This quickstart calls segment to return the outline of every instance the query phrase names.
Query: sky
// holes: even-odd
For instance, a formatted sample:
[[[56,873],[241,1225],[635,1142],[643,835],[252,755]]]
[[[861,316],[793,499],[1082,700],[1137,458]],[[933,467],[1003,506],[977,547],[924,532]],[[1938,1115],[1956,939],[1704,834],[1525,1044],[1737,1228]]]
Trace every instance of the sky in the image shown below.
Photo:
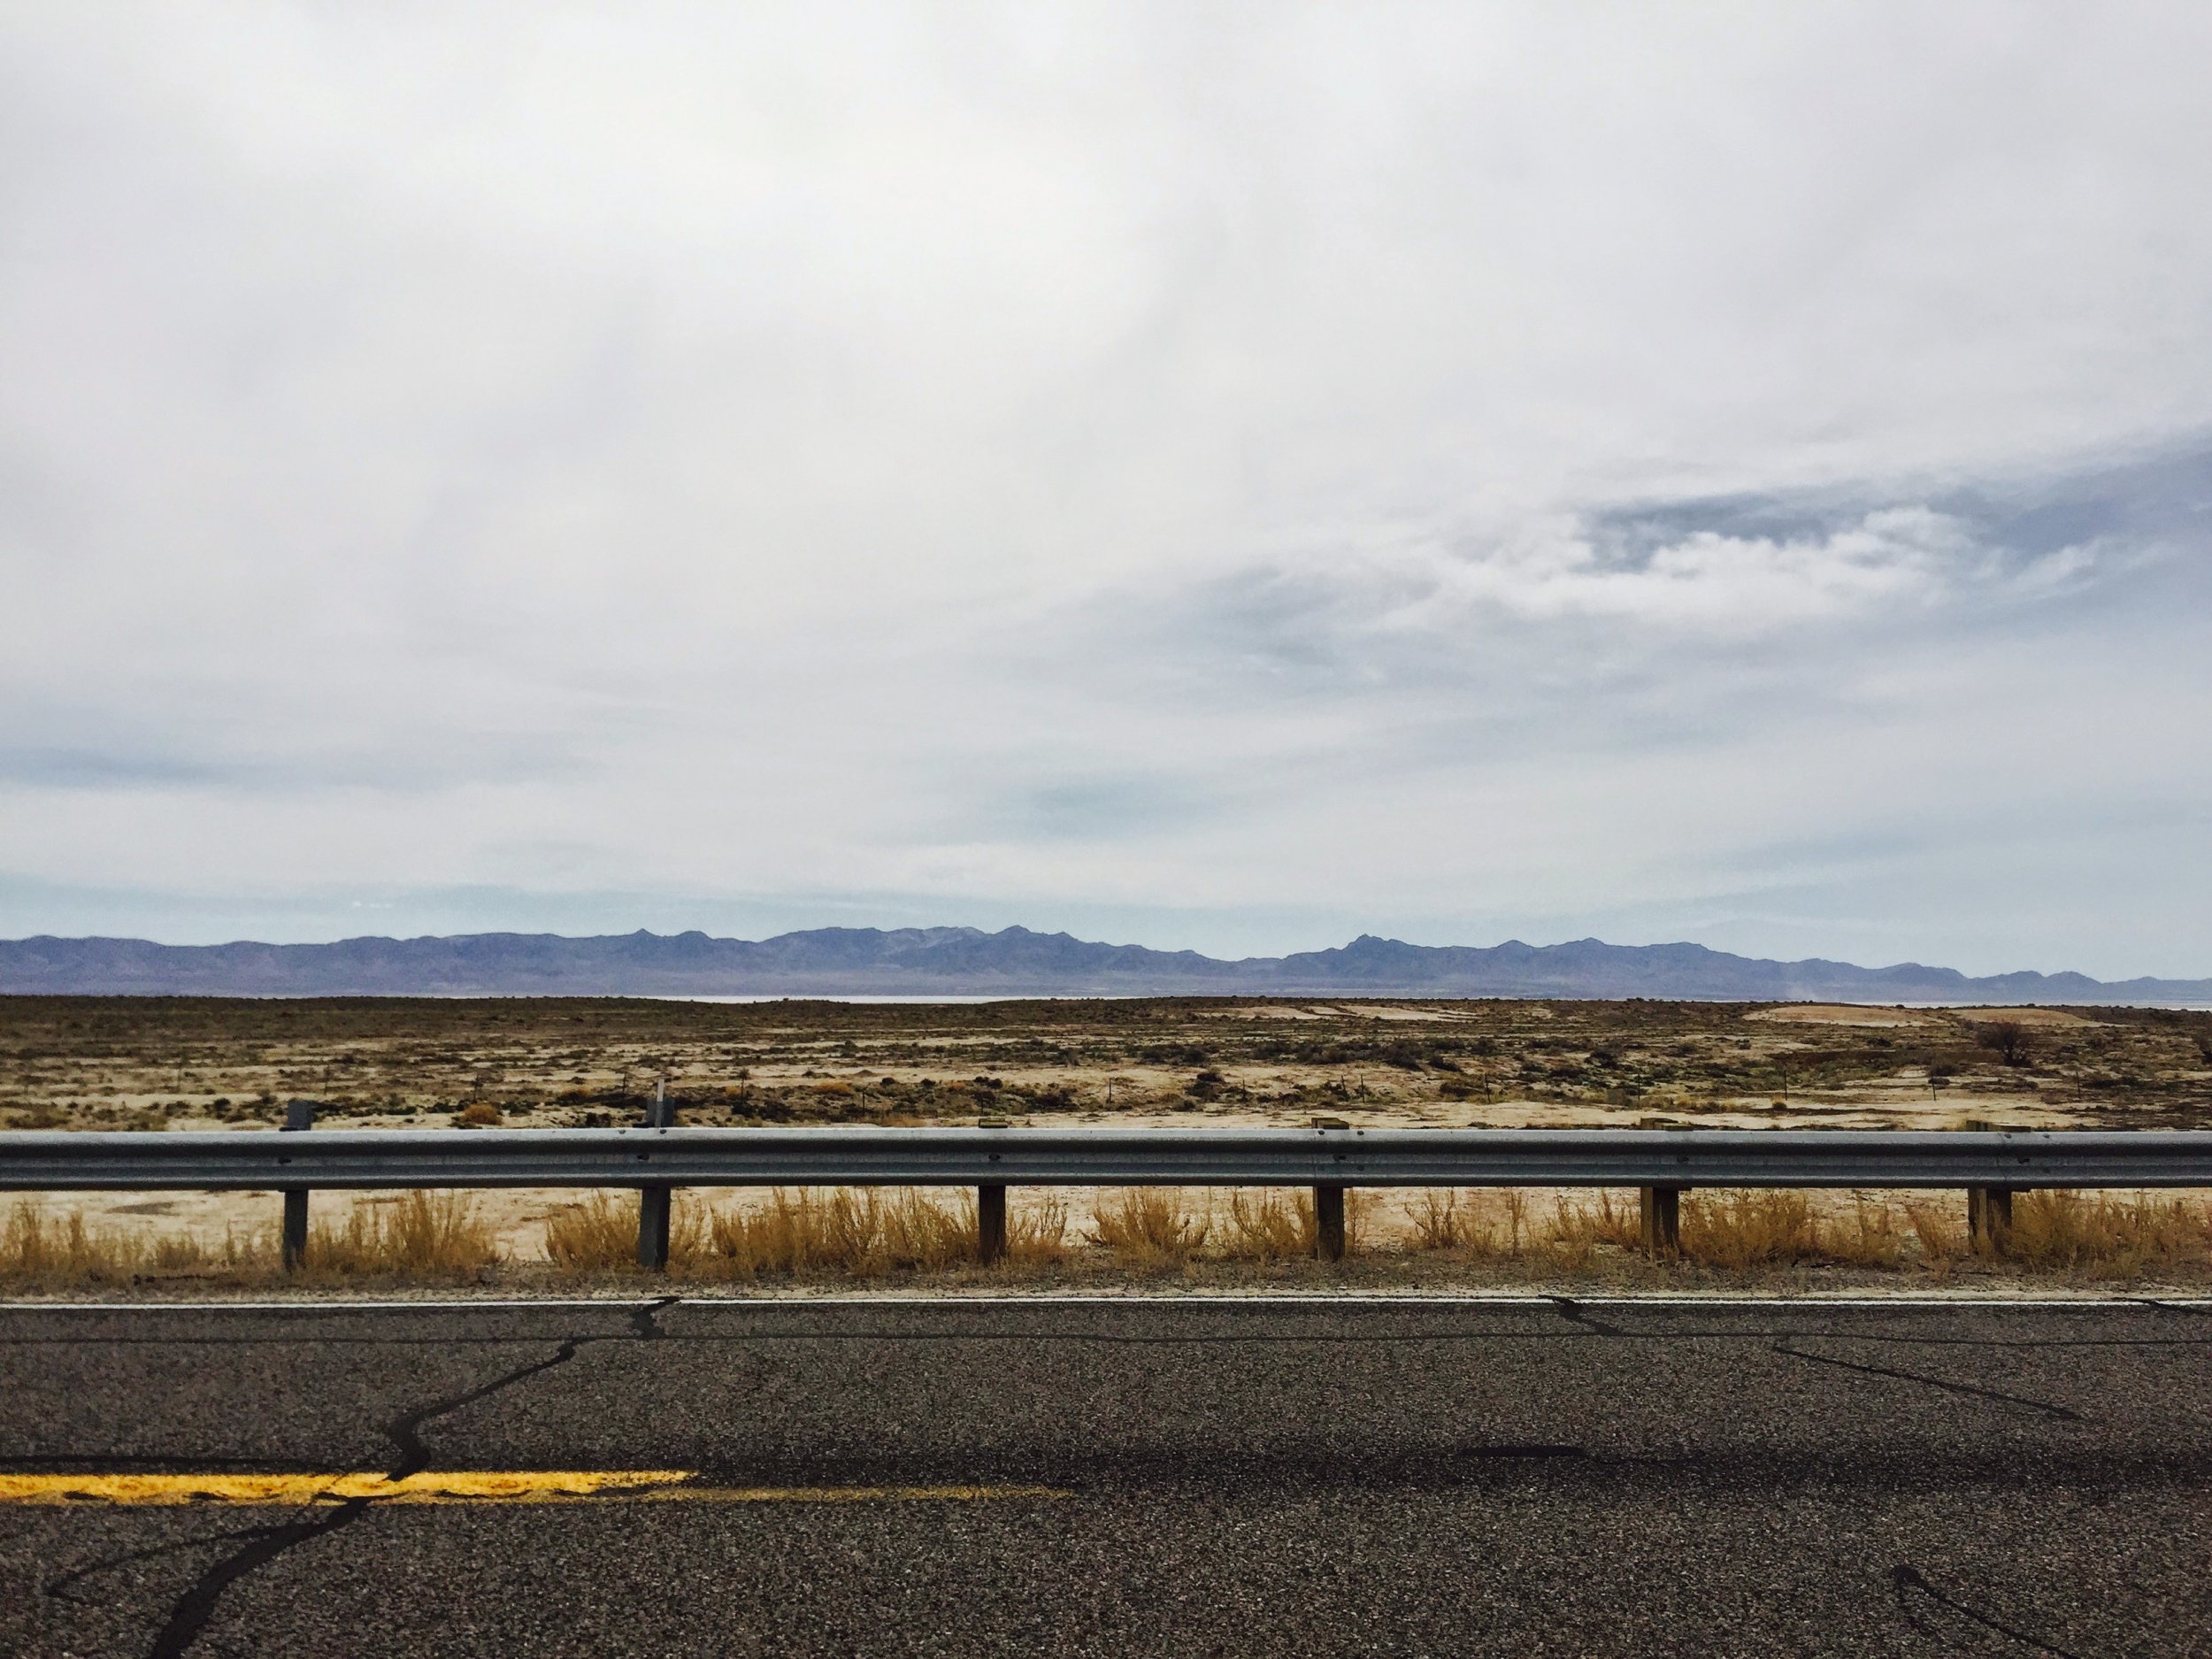
[[[1428,943],[1689,941],[1760,956],[2212,976],[2212,7],[2158,5],[951,5],[0,4],[0,935],[119,933],[181,942],[421,933],[1006,924],[1229,956],[1317,948],[1369,931]]]

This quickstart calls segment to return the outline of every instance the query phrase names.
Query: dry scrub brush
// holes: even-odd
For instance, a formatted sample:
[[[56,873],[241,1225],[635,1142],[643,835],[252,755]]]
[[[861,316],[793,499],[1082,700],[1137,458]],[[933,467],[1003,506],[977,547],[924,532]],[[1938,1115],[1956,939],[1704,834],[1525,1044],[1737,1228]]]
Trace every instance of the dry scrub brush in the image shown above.
[[[824,1194],[776,1191],[763,1208],[718,1212],[711,1220],[710,1235],[715,1264],[734,1276],[749,1278],[764,1274],[798,1276],[818,1271],[872,1278],[896,1271],[939,1271],[976,1258],[976,1225],[973,1199],[964,1196],[950,1202],[910,1189],[886,1194],[872,1189],[836,1189]]]
[[[2212,1205],[2180,1198],[2127,1197],[2048,1190],[2020,1194],[2014,1202],[2011,1225],[2001,1244],[2003,1254],[2029,1269],[2093,1279],[2137,1279],[2153,1272],[2201,1268],[2212,1258]]]
[[[978,1220],[974,1196],[964,1191],[950,1197],[910,1189],[773,1192],[764,1205],[714,1212],[710,1222],[710,1251],[694,1271],[743,1278],[822,1274],[874,1277],[895,1272],[946,1271],[978,1262]],[[1065,1207],[1048,1200],[1009,1208],[1006,1263],[1011,1266],[1058,1263],[1067,1255]]]
[[[1196,1256],[1211,1233],[1210,1207],[1193,1208],[1182,1189],[1172,1187],[1132,1187],[1102,1193],[1093,1204],[1093,1241],[1108,1248],[1126,1262],[1146,1266],[1180,1265]]]
[[[978,1262],[977,1210],[972,1193],[947,1197],[912,1189],[839,1188],[824,1192],[773,1190],[761,1204],[716,1209],[680,1196],[671,1214],[670,1266],[682,1274],[708,1279],[877,1277],[896,1272],[947,1271]],[[636,1270],[637,1202],[595,1194],[547,1218],[544,1239],[546,1256],[558,1271],[580,1275]],[[1011,1209],[1008,1227],[1008,1262],[1016,1266],[1064,1261],[1067,1250],[1065,1207],[1049,1200]]]
[[[546,1257],[557,1271],[582,1275],[638,1269],[640,1196],[618,1197],[596,1191],[585,1199],[565,1206],[545,1217],[541,1243]],[[687,1263],[699,1254],[705,1232],[700,1205],[680,1197],[671,1206],[670,1260],[672,1265]]]
[[[321,1224],[311,1229],[303,1265],[311,1273],[439,1279],[474,1276],[499,1261],[492,1225],[478,1214],[473,1198],[462,1193],[415,1191],[403,1193],[396,1202],[357,1202],[341,1225]]]
[[[1517,1187],[1477,1195],[1448,1189],[1422,1188],[1410,1207],[1411,1232],[1403,1241],[1403,1248],[1426,1252],[1460,1252],[1477,1257],[1520,1256],[1533,1239],[1527,1194]]]
[[[149,1238],[132,1232],[90,1228],[79,1211],[58,1217],[33,1199],[14,1202],[0,1229],[0,1280],[30,1288],[125,1283],[150,1276],[196,1275],[244,1282],[265,1277],[277,1266],[273,1234],[265,1232],[242,1236],[228,1231],[220,1244],[204,1242],[181,1233]]]

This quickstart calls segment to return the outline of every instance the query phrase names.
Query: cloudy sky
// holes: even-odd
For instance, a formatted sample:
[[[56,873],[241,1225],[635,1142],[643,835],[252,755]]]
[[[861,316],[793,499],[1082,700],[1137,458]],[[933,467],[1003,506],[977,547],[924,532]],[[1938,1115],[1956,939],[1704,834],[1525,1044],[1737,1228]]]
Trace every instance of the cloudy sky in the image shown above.
[[[1760,955],[2212,975],[2212,9],[2201,6],[947,5],[98,6],[10,0],[0,30],[0,933],[113,932],[188,941],[422,932],[1007,923],[1227,955],[1315,947],[1369,929],[1427,942],[1689,939]]]

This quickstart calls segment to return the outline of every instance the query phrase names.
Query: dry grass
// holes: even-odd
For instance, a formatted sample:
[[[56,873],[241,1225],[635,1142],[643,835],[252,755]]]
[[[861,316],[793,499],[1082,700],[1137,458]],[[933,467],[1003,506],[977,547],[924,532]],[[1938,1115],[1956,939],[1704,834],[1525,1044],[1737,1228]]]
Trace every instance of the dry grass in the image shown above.
[[[1901,1212],[1895,1205],[1854,1191],[1848,1215],[1816,1224],[1816,1234],[1828,1259],[1841,1264],[1874,1268],[1895,1268],[1903,1262],[1905,1240],[1909,1233],[1917,1235],[1919,1228],[1910,1221],[1909,1211]]]
[[[310,1272],[357,1276],[392,1276],[424,1280],[473,1276],[494,1265],[499,1260],[491,1225],[478,1214],[473,1198],[460,1193],[409,1191],[392,1202],[355,1202],[342,1225],[322,1224],[311,1230],[304,1265]]]
[[[1811,1261],[1820,1256],[1809,1200],[1802,1193],[1786,1191],[1750,1191],[1685,1199],[1681,1208],[1681,1241],[1684,1256],[1696,1263],[1736,1271]]]
[[[1415,1252],[1459,1252],[1471,1257],[1517,1257],[1531,1241],[1527,1195],[1517,1187],[1479,1194],[1443,1189],[1422,1189],[1409,1207],[1410,1229],[1401,1247]]]
[[[1749,1190],[1687,1194],[1682,1206],[1682,1264],[1691,1269],[1749,1275],[1819,1265],[1945,1276],[1963,1267],[2095,1280],[2190,1278],[2212,1270],[2212,1207],[2200,1198],[2028,1192],[2016,1198],[2011,1228],[1997,1251],[1971,1245],[1957,1198],[1858,1193],[1823,1202],[1790,1191]],[[672,1225],[671,1267],[699,1279],[835,1279],[979,1270],[972,1193],[859,1188],[774,1192],[749,1206],[714,1209],[696,1195],[678,1194]],[[1085,1236],[1071,1236],[1066,1206],[1050,1197],[1011,1207],[1005,1271],[1188,1269],[1206,1262],[1275,1266],[1313,1259],[1317,1231],[1311,1194],[1299,1188],[1227,1192],[1145,1187],[1100,1193]],[[1546,1274],[1646,1272],[1635,1196],[1610,1190],[1552,1201],[1547,1214],[1520,1191],[1422,1191],[1405,1202],[1406,1225],[1375,1234],[1373,1194],[1347,1194],[1348,1233],[1370,1254],[1522,1264]],[[282,1278],[273,1226],[208,1239],[94,1225],[82,1214],[25,1198],[0,1215],[0,1286],[51,1290],[175,1278],[242,1286]],[[304,1265],[309,1280],[380,1277],[421,1283],[480,1278],[501,1263],[494,1231],[466,1194],[418,1193],[319,1210]],[[636,1272],[637,1199],[599,1193],[557,1211],[543,1223],[546,1262],[562,1276]]]
[[[1186,1263],[1199,1253],[1212,1230],[1210,1209],[1193,1210],[1182,1189],[1171,1187],[1133,1187],[1102,1193],[1094,1202],[1093,1212],[1093,1241],[1111,1250],[1125,1262],[1147,1267]]]
[[[2183,1268],[2201,1268],[2212,1256],[2212,1208],[2201,1201],[2141,1196],[2128,1198],[2062,1191],[2039,1191],[2019,1194],[2014,1201],[2012,1225],[2002,1243],[2005,1256],[2030,1270],[2093,1279],[2130,1279]]]
[[[1534,1252],[1555,1267],[1571,1271],[1587,1268],[1601,1245],[1628,1253],[1641,1248],[1641,1217],[1633,1199],[1617,1202],[1616,1194],[1602,1190],[1591,1201],[1556,1200],[1548,1226],[1541,1230],[1532,1241]]]
[[[1228,1258],[1271,1262],[1311,1257],[1317,1248],[1315,1205],[1310,1194],[1270,1189],[1254,1193],[1234,1192],[1230,1196],[1225,1225],[1219,1233],[1220,1254]],[[1348,1212],[1347,1227],[1349,1233],[1350,1217]]]
[[[0,1282],[32,1288],[127,1284],[146,1277],[202,1276],[248,1283],[276,1271],[277,1253],[273,1232],[241,1237],[229,1232],[219,1246],[178,1233],[150,1238],[137,1233],[89,1228],[81,1212],[56,1215],[36,1201],[26,1199],[12,1204],[0,1230]]]
[[[873,1278],[893,1273],[949,1271],[978,1263],[977,1221],[973,1194],[942,1195],[912,1189],[837,1188],[826,1191],[777,1189],[760,1203],[717,1209],[679,1195],[672,1214],[670,1266],[680,1274],[710,1279],[777,1278]],[[570,1275],[635,1271],[638,1217],[636,1201],[595,1194],[547,1218],[544,1235],[545,1255],[557,1271]],[[1013,1208],[1009,1216],[1007,1263],[1016,1267],[1061,1263],[1069,1255],[1065,1207],[1050,1200]]]
[[[1736,1271],[1816,1262],[1868,1267],[1896,1267],[1903,1262],[1908,1221],[1892,1205],[1865,1194],[1853,1194],[1842,1216],[1824,1216],[1801,1194],[1749,1191],[1689,1196],[1682,1208],[1683,1256],[1694,1264]],[[1559,1198],[1548,1217],[1532,1218],[1526,1195],[1514,1188],[1490,1194],[1426,1190],[1414,1200],[1402,1248],[1411,1252],[1448,1252],[1470,1259],[1529,1260],[1564,1271],[1586,1271],[1604,1253],[1641,1254],[1641,1215],[1635,1197],[1602,1189],[1589,1198]]]
[[[1968,1253],[1968,1236],[1963,1216],[1931,1201],[1916,1200],[1904,1205],[1907,1221],[1917,1244],[1921,1266],[1933,1273],[1942,1275]]]
[[[942,1270],[976,1259],[976,1221],[973,1198],[964,1194],[951,1202],[909,1188],[886,1193],[865,1188],[773,1193],[764,1207],[714,1213],[710,1226],[711,1258],[695,1265],[739,1277],[822,1273],[874,1278],[892,1271]]]
[[[545,1221],[541,1244],[548,1260],[559,1272],[578,1275],[637,1270],[640,1196],[594,1193],[586,1199],[553,1212]],[[684,1265],[700,1255],[706,1232],[700,1205],[680,1199],[672,1207],[669,1259],[673,1265]]]

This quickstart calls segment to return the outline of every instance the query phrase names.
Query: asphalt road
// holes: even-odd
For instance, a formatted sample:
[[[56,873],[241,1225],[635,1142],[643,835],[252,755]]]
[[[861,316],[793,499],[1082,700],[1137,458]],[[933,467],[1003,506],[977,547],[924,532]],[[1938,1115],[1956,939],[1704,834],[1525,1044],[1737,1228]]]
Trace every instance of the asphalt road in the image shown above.
[[[349,1471],[438,1484],[448,1471],[661,1471],[656,1497],[403,1502],[359,1494],[321,1505],[0,1501],[0,1653],[28,1655],[1328,1655],[2212,1654],[2212,1308],[1553,1303],[679,1304],[0,1312],[0,1479]]]

